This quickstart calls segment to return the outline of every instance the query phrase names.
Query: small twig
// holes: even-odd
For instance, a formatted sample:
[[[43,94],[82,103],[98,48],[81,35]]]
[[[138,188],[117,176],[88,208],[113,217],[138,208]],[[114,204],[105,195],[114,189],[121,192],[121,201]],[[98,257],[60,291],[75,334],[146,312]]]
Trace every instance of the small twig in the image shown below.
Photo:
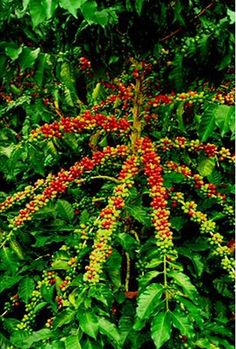
[[[183,28],[178,28],[178,29],[164,37],[165,38],[160,39],[160,42],[162,42],[167,40],[179,33],[183,31]]]
[[[7,310],[3,312],[0,316],[3,317],[8,314],[9,311]]]
[[[116,183],[120,184],[121,182],[121,181],[113,177],[102,175],[96,175],[98,176],[94,176],[89,179],[104,179],[115,182]]]
[[[65,117],[64,116],[59,109],[55,107],[55,105],[51,102],[49,103],[53,110],[54,111],[55,111],[57,115],[61,118]]]
[[[161,42],[165,41],[178,34],[184,31],[184,28],[181,27],[177,29],[171,33],[167,35],[161,39],[160,38],[160,42]],[[201,16],[209,9],[214,5],[214,2],[212,2],[209,4],[196,15],[194,17],[195,20],[199,18]]]
[[[168,288],[167,279],[167,270],[166,259],[166,255],[164,255],[164,269],[163,271],[164,275],[164,279],[165,295],[166,311],[170,310],[169,309],[168,299],[168,295],[167,286]]]
[[[49,257],[52,255],[49,254],[44,255],[40,256],[33,261],[35,261],[39,260],[45,257]]]
[[[93,203],[103,201],[106,199],[103,197],[99,197],[101,198],[93,198],[92,201]]]
[[[130,258],[128,253],[126,251],[125,256],[126,254],[126,260],[127,268],[126,272],[125,285],[125,291],[128,292],[129,288],[130,272]]]
[[[199,18],[201,16],[210,8],[214,5],[214,2],[212,2],[209,4],[197,14],[194,18],[195,19]]]
[[[132,233],[135,237],[135,238],[140,244],[140,240],[137,232],[133,230],[131,230],[130,233]]]

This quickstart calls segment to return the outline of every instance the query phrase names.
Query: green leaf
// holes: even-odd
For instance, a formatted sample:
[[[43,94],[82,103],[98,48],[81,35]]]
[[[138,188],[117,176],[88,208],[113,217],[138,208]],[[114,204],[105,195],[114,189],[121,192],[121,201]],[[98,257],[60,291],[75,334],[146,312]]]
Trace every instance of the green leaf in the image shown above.
[[[41,329],[41,330],[33,332],[31,335],[24,340],[24,344],[23,344],[25,349],[29,349],[32,348],[32,344],[37,342],[45,340],[51,337],[52,335],[52,331],[48,329]]]
[[[119,234],[118,234],[117,238],[119,242],[124,249],[125,251],[130,252],[137,247],[137,241],[133,237],[126,233],[121,233]]]
[[[65,341],[65,349],[82,349],[82,347],[81,347],[79,339],[77,335],[70,335],[72,336],[67,337]]]
[[[19,148],[15,145],[13,144],[9,144],[11,145],[4,147],[0,147],[0,155],[4,155],[9,158],[11,157],[11,156],[14,152],[14,151],[18,149]]]
[[[24,70],[33,66],[39,54],[40,50],[40,48],[38,48],[34,50],[32,50],[28,48],[23,48],[22,52],[19,57],[19,62],[22,69],[23,70]]]
[[[111,290],[108,286],[109,285],[103,285],[101,284],[98,289],[96,286],[93,288],[91,287],[89,291],[89,296],[104,304],[108,307],[111,307],[114,300],[114,296]]]
[[[35,172],[43,176],[44,176],[44,157],[43,153],[38,151],[38,149],[37,149],[31,145],[30,146],[28,149],[28,155],[32,166]]]
[[[64,310],[56,316],[55,320],[54,321],[53,325],[55,329],[60,327],[73,321],[73,320],[75,316],[75,311],[74,311],[67,309],[65,310]]]
[[[99,83],[101,82],[97,83],[92,93],[92,99],[95,103],[98,99],[99,100],[101,94],[102,86],[101,88],[101,83]]]
[[[162,273],[154,270],[152,271],[147,272],[140,278],[139,283],[139,287],[142,288],[146,287],[149,282],[154,278],[161,274]]]
[[[231,130],[231,125],[234,124],[235,118],[235,108],[232,106],[222,105],[220,105],[215,108],[215,121],[216,125],[220,128],[221,132],[221,137],[225,137],[224,136],[229,130]],[[234,130],[232,128],[232,134]]]
[[[145,0],[136,0],[135,3],[135,7],[136,11],[138,14],[140,16],[142,12],[143,7]]]
[[[170,339],[171,331],[171,317],[170,312],[161,312],[152,320],[151,327],[151,336],[156,347],[156,349],[158,349],[162,347],[164,343],[165,343]]]
[[[96,20],[97,5],[96,1],[92,0],[88,0],[90,1],[86,1],[81,8],[82,15],[83,15],[85,20],[90,24],[95,23],[97,23]]]
[[[230,20],[230,24],[234,24],[235,22],[235,17],[236,19],[235,15],[235,11],[233,11],[228,8],[227,10],[227,14]]]
[[[100,317],[98,322],[99,326],[99,331],[103,334],[107,336],[110,340],[115,342],[116,344],[116,348],[119,349],[121,340],[120,335],[115,325],[103,317]]]
[[[104,27],[107,25],[109,17],[108,11],[105,9],[101,10],[103,11],[97,11],[95,12],[95,16],[92,18],[93,22],[100,25]]]
[[[89,212],[85,209],[81,212],[79,219],[80,219],[80,224],[86,224],[88,221],[90,217],[90,216]]]
[[[219,171],[218,172],[215,168],[212,172],[207,178],[209,182],[215,184],[220,184],[223,180],[222,175]]]
[[[147,209],[142,206],[133,206],[131,207],[127,206],[126,209],[128,213],[129,214],[136,220],[146,226],[149,227],[151,226],[150,218],[148,214],[147,213]]]
[[[56,259],[52,262],[52,268],[56,270],[67,270],[71,267],[68,264],[68,260],[66,260],[68,259],[64,260],[60,258]]]
[[[71,222],[73,220],[74,216],[74,210],[72,206],[68,201],[64,200],[58,200],[56,206],[56,210],[59,216],[65,220],[66,221]]]
[[[7,289],[10,288],[18,283],[23,277],[18,275],[19,276],[9,276],[6,275],[2,276],[2,277],[0,281],[0,293],[1,293]]]
[[[168,188],[172,187],[174,183],[182,183],[185,178],[186,177],[182,174],[178,173],[166,173],[168,174],[164,174],[163,179],[164,177],[164,185]]]
[[[3,269],[8,270],[10,270],[13,275],[15,274],[18,268],[18,261],[16,258],[15,254],[12,250],[11,248],[3,246],[2,249],[1,251],[0,249],[0,258]]]
[[[10,338],[11,345],[12,344],[13,344],[20,348],[22,348],[22,343],[24,343],[24,342],[28,337],[29,339],[29,334],[25,332],[21,331],[17,331],[13,332]],[[26,348],[24,344],[24,349]]]
[[[136,312],[138,317],[141,319],[148,319],[153,312],[155,311],[155,307],[157,307],[158,306],[160,302],[159,302],[163,293],[163,287],[159,284],[154,283],[150,285],[139,295],[137,303],[137,308]]]
[[[204,270],[204,262],[202,257],[200,253],[196,253],[192,251],[189,247],[182,247],[178,248],[178,253],[190,259],[193,264],[196,274],[200,278]]]
[[[103,348],[100,343],[101,342],[96,341],[96,342],[93,340],[89,338],[86,338],[86,340],[82,342],[82,349],[101,349]]]
[[[34,0],[30,0],[29,7],[31,17],[33,25],[33,27],[35,27],[39,25],[40,23],[44,22],[47,17],[47,8],[45,5],[44,1]]]
[[[175,4],[175,12],[174,10],[175,21],[177,21],[180,25],[184,27],[185,25],[185,21],[182,13],[183,11],[183,5],[181,1],[177,1]]]
[[[46,8],[46,11],[47,19],[49,19],[53,16],[58,5],[58,0],[43,0],[43,4]]]
[[[78,312],[78,317],[80,325],[80,326],[83,332],[95,339],[97,338],[98,328],[98,320],[97,316],[90,311],[86,311],[82,310]]]
[[[121,285],[121,268],[122,258],[118,251],[114,250],[113,251],[111,255],[108,259],[106,263],[104,268],[108,274],[113,283],[116,288],[119,288]]]
[[[180,231],[183,227],[186,222],[186,219],[184,217],[180,216],[175,216],[177,217],[173,217],[170,219],[171,227],[177,230],[178,231]]]
[[[34,312],[35,314],[41,310],[46,307],[47,303],[48,302],[42,302],[38,304],[34,307]]]
[[[179,330],[181,335],[187,336],[189,338],[193,337],[194,331],[192,324],[192,320],[182,312],[182,314],[180,311],[174,310],[171,314],[172,319],[174,327],[175,327]]]
[[[169,274],[170,278],[171,276],[177,284],[182,287],[186,294],[187,295],[193,300],[197,300],[195,299],[199,296],[195,287],[191,282],[188,276],[180,272],[170,271]]]
[[[0,334],[0,345],[1,349],[7,349],[11,346],[8,344],[10,344],[7,338],[1,333]]]
[[[204,316],[202,313],[201,309],[197,306],[190,300],[189,300],[184,297],[177,295],[176,294],[176,299],[180,301],[185,308],[190,314],[193,318],[198,324],[200,326],[202,326],[203,322]]]
[[[202,338],[198,339],[195,343],[195,345],[199,348],[203,349],[207,349],[212,348],[212,342],[210,341],[206,338]]]
[[[207,105],[209,106],[206,106],[199,125],[199,135],[200,139],[202,142],[206,142],[208,138],[212,135],[215,128],[216,127],[215,120],[214,107],[213,109],[212,105]]]
[[[178,124],[178,126],[181,131],[185,131],[184,121],[183,120],[184,106],[185,102],[181,102],[177,108],[176,113]]]
[[[183,55],[178,53],[177,53],[173,61],[172,68],[173,66],[172,70],[169,75],[169,80],[170,78],[171,83],[173,83],[177,90],[180,91],[183,87],[184,83],[184,79],[183,72],[184,72],[183,65]]]
[[[210,39],[209,41],[210,36],[205,34],[203,34],[198,41],[200,51],[201,55],[201,56],[204,60],[207,56],[209,52],[209,43]]]
[[[5,51],[8,57],[10,57],[12,61],[16,60],[18,58],[22,51],[22,47],[9,47],[11,46],[7,47],[6,46]]]
[[[21,280],[20,285],[19,283],[18,293],[21,299],[26,303],[28,303],[29,299],[32,297],[32,291],[34,290],[35,284],[33,279],[29,277],[25,277],[25,278]]]
[[[49,55],[40,53],[39,56],[39,60],[34,77],[35,80],[39,87],[41,87],[43,82],[44,74],[46,68],[48,64],[47,63],[48,56]]]
[[[206,158],[208,159],[203,159],[199,164],[197,168],[198,171],[201,176],[206,177],[210,175],[213,171],[215,167],[215,160],[210,158]]]
[[[47,302],[52,304],[53,303],[53,299],[55,291],[54,286],[49,287],[49,289],[46,285],[42,285],[42,287],[40,289],[43,300],[45,300]]]
[[[81,8],[82,5],[86,3],[87,0],[59,0],[59,3],[62,8],[66,9],[70,13],[76,18],[77,18],[77,10]]]
[[[64,90],[66,101],[68,105],[73,106],[74,106],[74,102],[78,101],[78,98],[76,90],[75,82],[75,78],[73,69],[72,65],[68,62],[66,62],[64,61],[61,65],[60,74],[60,78],[65,85],[66,88]]]
[[[121,338],[121,342],[124,347],[124,344],[129,335],[129,334],[132,330],[133,324],[133,320],[131,316],[124,315],[120,318],[119,323],[119,331]]]
[[[215,288],[218,292],[221,295],[227,298],[231,298],[232,300],[233,295],[231,290],[230,289],[228,284],[224,278],[218,278],[213,281],[213,283]]]

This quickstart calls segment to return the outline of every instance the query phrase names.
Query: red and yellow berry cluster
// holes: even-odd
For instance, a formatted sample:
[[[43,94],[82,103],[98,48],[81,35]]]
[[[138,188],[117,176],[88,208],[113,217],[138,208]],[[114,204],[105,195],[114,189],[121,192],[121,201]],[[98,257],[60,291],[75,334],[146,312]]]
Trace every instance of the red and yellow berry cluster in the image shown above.
[[[122,210],[125,205],[125,200],[129,195],[129,189],[134,183],[134,177],[138,172],[139,168],[138,167],[139,162],[137,156],[131,155],[125,162],[121,170],[118,179],[122,183],[116,186],[113,192],[113,195],[109,198],[107,206],[100,212],[100,219],[96,220],[94,224],[95,224],[97,231],[95,237],[92,251],[89,257],[90,261],[89,265],[86,268],[86,272],[84,276],[84,280],[94,284],[99,282],[103,264],[112,252],[111,242],[111,237],[116,228],[118,219]]]
[[[163,169],[160,163],[160,158],[155,151],[155,147],[152,143],[149,138],[145,138],[141,140],[139,147],[142,155],[142,160],[144,164],[144,172],[147,177],[148,183],[150,187],[150,195],[152,199],[151,205],[153,210],[151,215],[153,216],[152,222],[155,228],[156,234],[157,245],[159,248],[161,253],[165,254],[173,250],[172,232],[170,226],[171,226],[169,220],[170,212],[168,208],[167,209],[168,204],[167,200],[168,196],[167,190],[163,184],[164,180],[162,175]]]

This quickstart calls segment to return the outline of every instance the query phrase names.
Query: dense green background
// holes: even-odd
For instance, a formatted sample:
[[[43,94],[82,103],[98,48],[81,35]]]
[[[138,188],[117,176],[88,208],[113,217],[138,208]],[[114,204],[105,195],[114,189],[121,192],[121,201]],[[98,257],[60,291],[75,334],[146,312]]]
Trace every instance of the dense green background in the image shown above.
[[[126,84],[135,83],[130,68],[131,57],[153,63],[153,70],[150,74],[151,88],[147,89],[145,103],[152,99],[153,95],[169,95],[194,90],[202,94],[192,107],[177,99],[173,103],[152,109],[159,117],[145,127],[143,133],[157,143],[161,137],[183,136],[190,139],[213,143],[233,150],[234,126],[233,88],[234,84],[234,7],[230,1],[181,0],[169,1],[128,0],[124,1],[66,0],[0,0],[0,201],[51,172],[56,173],[62,168],[67,168],[83,156],[91,155],[93,142],[98,149],[121,142],[128,144],[128,138],[94,132],[76,135],[66,135],[63,139],[33,144],[26,143],[31,130],[45,123],[50,123],[64,116],[74,117],[104,99],[110,93],[98,83],[102,81],[122,81]],[[115,251],[106,264],[106,282],[90,289],[80,283],[92,244],[92,237],[89,246],[79,256],[81,262],[72,277],[74,283],[65,293],[68,301],[63,309],[57,309],[55,287],[42,287],[40,301],[29,318],[32,333],[16,330],[26,311],[26,304],[32,304],[32,293],[40,280],[47,280],[47,272],[55,269],[62,281],[70,274],[67,263],[77,253],[73,246],[81,241],[73,231],[88,221],[91,226],[102,207],[99,200],[110,196],[115,184],[98,180],[94,182],[87,176],[87,184],[73,189],[38,213],[33,222],[19,230],[16,241],[1,248],[0,313],[0,349],[98,349],[181,348],[233,349],[233,298],[232,283],[219,266],[219,258],[209,251],[209,241],[200,235],[196,224],[188,220],[178,211],[171,212],[171,223],[174,228],[175,242],[179,257],[176,267],[181,277],[168,276],[173,294],[171,309],[177,318],[162,311],[160,288],[160,263],[148,213],[149,200],[144,175],[137,177],[122,219],[113,242]],[[161,153],[162,161],[171,160],[186,164],[227,195],[227,203],[231,208],[234,192],[232,163],[213,161],[204,155],[177,151]],[[165,173],[165,187],[176,186],[192,199],[197,201],[201,210],[207,213],[223,232],[227,246],[233,250],[232,213],[220,212],[216,202],[197,194],[183,181],[183,177]],[[0,231],[2,243],[9,232],[8,223],[23,206],[17,205],[1,215]],[[127,252],[131,259],[130,291],[139,291],[139,298],[125,295]],[[115,164],[108,162],[95,175],[117,175],[122,162],[117,160]],[[108,106],[104,113],[125,117],[122,104]],[[81,70],[80,57],[87,57],[91,62],[92,70]],[[45,327],[45,322],[53,315],[55,323],[52,331]],[[137,241],[132,233],[133,229],[139,231],[141,241]],[[184,294],[175,296],[176,289]],[[13,297],[19,295],[19,302]],[[93,198],[98,199],[95,206]]]

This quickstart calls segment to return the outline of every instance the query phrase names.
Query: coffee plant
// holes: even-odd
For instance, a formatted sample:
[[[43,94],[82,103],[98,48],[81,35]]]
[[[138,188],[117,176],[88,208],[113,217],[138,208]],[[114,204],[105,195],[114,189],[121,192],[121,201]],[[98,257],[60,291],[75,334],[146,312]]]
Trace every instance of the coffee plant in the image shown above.
[[[2,349],[108,349],[181,348],[233,349],[234,313],[234,154],[234,88],[232,76],[233,68],[233,10],[228,2],[183,1],[169,2],[131,1],[55,0],[49,1],[1,1],[0,25],[4,32],[0,47],[1,84],[0,129],[0,266],[1,270],[0,291],[0,343]]]

